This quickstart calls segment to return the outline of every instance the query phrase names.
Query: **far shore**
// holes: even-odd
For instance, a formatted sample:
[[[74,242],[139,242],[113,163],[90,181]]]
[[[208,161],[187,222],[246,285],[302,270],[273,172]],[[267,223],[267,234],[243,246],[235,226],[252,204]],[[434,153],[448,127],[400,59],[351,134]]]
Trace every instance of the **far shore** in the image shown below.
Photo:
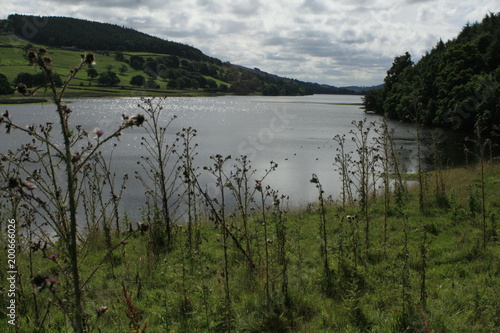
[[[128,87],[99,87],[96,89],[73,86],[65,92],[64,97],[69,99],[74,98],[108,98],[131,97],[206,97],[229,96],[233,96],[232,93],[215,92],[199,90],[165,90],[143,89]],[[19,104],[42,103],[51,102],[51,95],[48,93],[38,93],[32,96],[25,96],[15,93],[12,95],[5,95],[0,97],[0,104]],[[326,103],[334,105],[362,105],[362,103]],[[259,94],[249,94],[248,96],[264,96]],[[284,96],[275,96],[279,98]],[[301,103],[308,103],[306,102],[298,102]]]

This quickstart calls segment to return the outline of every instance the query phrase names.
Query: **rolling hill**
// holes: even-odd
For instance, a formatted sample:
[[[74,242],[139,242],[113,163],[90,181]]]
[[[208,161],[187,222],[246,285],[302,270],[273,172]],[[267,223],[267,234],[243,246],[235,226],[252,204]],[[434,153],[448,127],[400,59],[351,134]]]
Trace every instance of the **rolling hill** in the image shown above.
[[[97,54],[99,60],[94,72],[89,70],[86,74],[79,74],[77,86],[73,86],[71,92],[77,95],[100,90],[106,94],[119,88],[118,94],[135,94],[139,91],[149,93],[184,92],[198,93],[202,92],[219,93],[278,95],[333,94],[356,94],[353,90],[281,77],[259,70],[231,64],[209,56],[192,46],[151,36],[133,29],[116,25],[66,17],[43,17],[14,14],[0,22],[0,73],[4,74],[14,86],[19,81],[18,74],[28,71],[26,61],[22,59],[22,54],[32,46],[48,48],[55,62],[62,69],[67,69],[83,51],[91,51]],[[64,71],[57,71],[61,76]]]

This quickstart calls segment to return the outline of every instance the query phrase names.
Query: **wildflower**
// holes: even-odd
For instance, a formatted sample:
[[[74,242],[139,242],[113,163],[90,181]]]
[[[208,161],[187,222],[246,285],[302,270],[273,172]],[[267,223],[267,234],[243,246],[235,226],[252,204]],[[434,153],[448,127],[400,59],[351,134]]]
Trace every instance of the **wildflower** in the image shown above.
[[[138,231],[145,232],[149,230],[150,224],[148,223],[141,222],[137,222]]]
[[[29,176],[26,180],[26,181],[21,182],[21,185],[31,191],[37,188],[37,185],[34,183],[32,178],[30,177]]]
[[[93,132],[95,135],[96,133],[96,138],[98,139],[102,136],[104,135],[104,131],[98,128],[95,128]]]
[[[83,62],[84,62],[89,65],[94,65],[96,64],[95,57],[93,53],[86,53],[88,54],[83,54],[81,55]]]
[[[31,65],[35,65],[37,63],[38,59],[38,55],[34,49],[31,49],[28,53],[28,58],[29,62]]]
[[[39,241],[35,243],[36,242],[31,242],[30,247],[32,251],[33,252],[34,252],[38,251],[41,247],[41,242],[39,239]]]
[[[123,125],[127,127],[132,126],[140,126],[144,123],[145,119],[144,115],[140,114],[136,114],[138,115],[130,116],[122,115],[122,116],[124,120]]]
[[[319,182],[319,180],[316,174],[313,174],[311,179],[310,180],[311,184],[312,183],[318,184]]]
[[[17,90],[20,94],[27,95],[29,92],[26,85],[22,83],[20,83],[19,85],[18,83]]]
[[[18,179],[14,178],[10,177],[12,178],[9,178],[8,184],[8,188],[15,188],[19,186],[19,182]]]
[[[61,106],[61,111],[62,111],[66,114],[68,114],[72,112],[72,111],[67,105],[63,104]]]
[[[47,277],[45,276],[40,275],[36,275],[32,280],[33,284],[38,287],[41,287],[45,285]]]
[[[98,317],[102,316],[105,312],[107,312],[109,308],[106,306],[102,306],[101,308],[97,309],[96,310],[97,315]]]
[[[56,283],[57,281],[57,279],[53,278],[52,277],[49,281],[51,284],[52,285]]]
[[[50,68],[51,64],[52,61],[50,57],[45,57],[42,59],[46,69],[52,69]]]
[[[348,222],[352,222],[357,219],[357,215],[355,214],[353,215],[347,215],[346,218]]]
[[[255,187],[256,191],[261,192],[262,192],[262,185],[260,181],[256,180],[256,184]]]
[[[74,163],[76,163],[80,161],[81,159],[81,153],[78,152],[74,154],[73,155],[71,159],[71,162]]]
[[[54,260],[57,258],[57,254],[52,254],[48,256],[49,259]]]

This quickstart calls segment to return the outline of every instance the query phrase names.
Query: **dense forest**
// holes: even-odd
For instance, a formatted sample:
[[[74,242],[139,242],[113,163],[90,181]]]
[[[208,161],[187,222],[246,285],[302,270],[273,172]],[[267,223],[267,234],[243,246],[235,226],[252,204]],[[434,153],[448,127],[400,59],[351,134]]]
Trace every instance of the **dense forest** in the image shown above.
[[[0,21],[0,32],[6,33],[10,32],[32,43],[65,50],[82,51],[92,51],[107,55],[114,54],[115,61],[122,62],[111,65],[120,68],[130,66],[133,70],[144,72],[133,77],[129,85],[144,87],[148,89],[159,89],[161,81],[166,82],[166,89],[189,90],[205,90],[224,93],[233,93],[238,95],[257,94],[274,96],[282,95],[335,94],[356,94],[353,90],[282,77],[264,72],[257,68],[252,69],[232,64],[206,55],[194,47],[171,41],[167,41],[126,27],[66,17],[43,17],[13,14],[6,21]],[[129,82],[121,82],[115,73],[110,70],[96,74],[95,79],[96,83],[107,86],[115,86]],[[139,52],[151,54],[150,58],[126,53]]]
[[[457,37],[446,42],[440,41],[415,64],[408,52],[395,58],[392,67],[388,70],[382,89],[368,92],[364,98],[365,109],[387,116],[392,119],[407,120],[417,120],[422,124],[469,131],[476,127],[489,127],[500,122],[500,13],[490,13],[480,22],[465,25]]]

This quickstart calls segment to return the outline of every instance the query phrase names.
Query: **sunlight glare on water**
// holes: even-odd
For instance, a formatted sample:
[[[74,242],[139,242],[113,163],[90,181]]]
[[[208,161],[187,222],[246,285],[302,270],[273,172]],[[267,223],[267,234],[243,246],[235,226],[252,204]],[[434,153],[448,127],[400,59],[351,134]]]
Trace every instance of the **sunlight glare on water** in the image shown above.
[[[167,132],[169,145],[175,140],[176,133],[187,127],[195,128],[198,134],[194,142],[199,144],[195,163],[200,167],[211,164],[210,156],[215,154],[230,155],[235,158],[246,154],[251,161],[252,167],[258,171],[257,176],[263,174],[273,160],[279,167],[266,181],[282,194],[289,196],[291,205],[299,206],[317,200],[317,190],[314,185],[309,183],[312,173],[317,174],[327,195],[338,198],[340,184],[339,177],[334,171],[333,165],[337,147],[332,139],[337,134],[349,136],[349,131],[353,129],[352,121],[359,121],[368,116],[368,121],[378,120],[379,116],[365,115],[360,108],[361,96],[315,95],[314,96],[292,97],[234,96],[189,98],[173,97],[163,100],[162,120],[166,124],[174,115],[178,117],[172,122]],[[139,98],[113,98],[109,99],[83,99],[69,100],[72,126],[80,124],[91,134],[95,127],[103,130],[106,136],[111,134],[122,120],[122,115],[131,115],[143,112],[138,105],[142,103]],[[141,156],[147,153],[145,147],[141,146],[141,137],[145,135],[145,129],[135,127],[124,131],[113,151],[113,166],[118,178],[126,173],[130,175],[127,190],[124,195],[122,204],[133,218],[140,218],[139,211],[145,201],[144,194],[140,184],[133,176]],[[31,124],[34,120],[43,123],[47,121],[57,122],[53,105],[6,105],[17,123]],[[402,139],[400,143],[414,150],[415,143],[411,125],[390,123],[399,129],[397,133]],[[2,153],[30,139],[21,133],[15,133],[10,136],[2,135]],[[202,175],[201,180],[209,188],[214,186],[214,181],[207,175]],[[103,146],[103,153],[110,155],[113,144]],[[348,141],[348,150],[354,150],[352,142]],[[343,105],[350,102],[355,105]]]

